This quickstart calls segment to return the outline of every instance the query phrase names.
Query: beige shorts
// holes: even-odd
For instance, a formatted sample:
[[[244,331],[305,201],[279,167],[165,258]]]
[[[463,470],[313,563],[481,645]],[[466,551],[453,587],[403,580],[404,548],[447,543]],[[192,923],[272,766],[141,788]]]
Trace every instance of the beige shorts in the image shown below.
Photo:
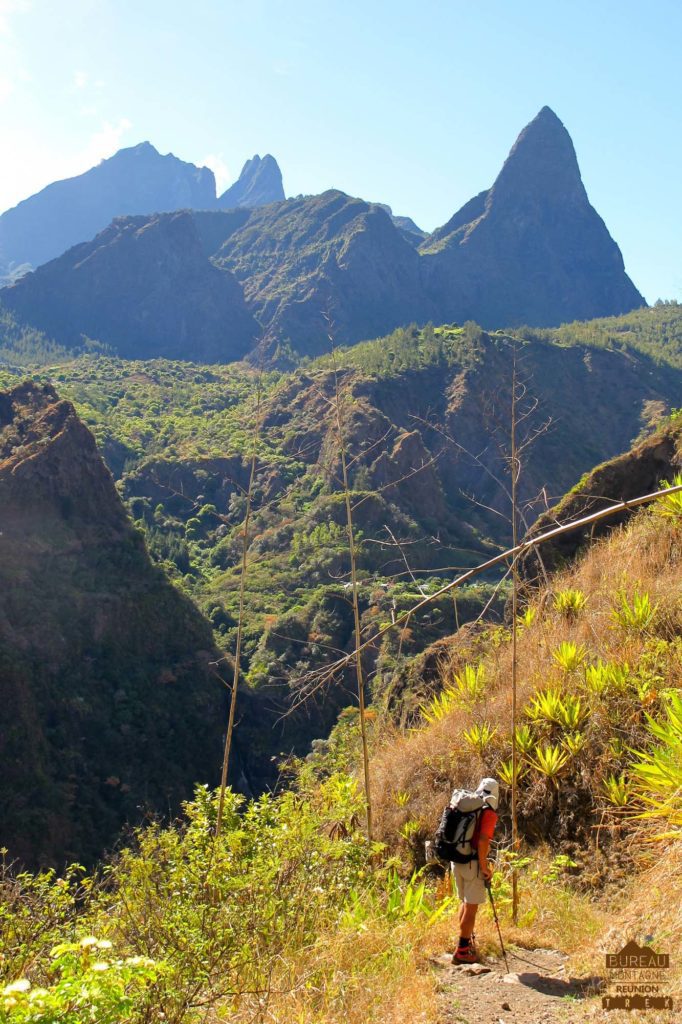
[[[475,860],[467,864],[451,863],[451,870],[456,886],[459,899],[468,904],[480,904],[486,901],[486,891],[484,878],[480,871],[478,861]]]

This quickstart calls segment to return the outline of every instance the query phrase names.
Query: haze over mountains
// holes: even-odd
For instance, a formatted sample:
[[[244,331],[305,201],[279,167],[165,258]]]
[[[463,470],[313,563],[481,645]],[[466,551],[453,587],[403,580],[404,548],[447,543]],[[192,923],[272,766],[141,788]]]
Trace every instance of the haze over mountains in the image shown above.
[[[106,344],[119,353],[142,358],[164,355],[207,362],[227,362],[259,349],[270,358],[290,350],[300,355],[317,355],[328,350],[330,325],[336,344],[352,344],[406,324],[474,320],[489,329],[526,324],[542,326],[626,312],[646,303],[626,274],[620,250],[587,197],[570,136],[556,115],[545,106],[519,137],[492,188],[466,203],[446,224],[425,238],[409,218],[394,218],[386,208],[333,190],[314,196],[283,200],[280,171],[272,157],[248,161],[237,184],[216,200],[211,172],[159,155],[149,146],[125,151],[79,178],[55,185],[0,218],[5,234],[24,206],[36,214],[50,200],[50,189],[94,189],[122,161],[170,169],[163,200],[196,208],[196,213],[158,213],[122,220],[1,291],[0,302],[18,318],[72,349],[86,336]],[[139,289],[128,279],[134,263]],[[196,319],[202,330],[188,329]]]

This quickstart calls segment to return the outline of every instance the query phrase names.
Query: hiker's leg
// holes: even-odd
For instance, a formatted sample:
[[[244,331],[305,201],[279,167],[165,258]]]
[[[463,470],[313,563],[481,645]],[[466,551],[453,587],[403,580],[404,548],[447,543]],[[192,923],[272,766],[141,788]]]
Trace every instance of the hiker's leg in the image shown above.
[[[469,940],[473,934],[476,916],[478,908],[478,904],[470,903],[463,903],[460,915],[460,937]]]

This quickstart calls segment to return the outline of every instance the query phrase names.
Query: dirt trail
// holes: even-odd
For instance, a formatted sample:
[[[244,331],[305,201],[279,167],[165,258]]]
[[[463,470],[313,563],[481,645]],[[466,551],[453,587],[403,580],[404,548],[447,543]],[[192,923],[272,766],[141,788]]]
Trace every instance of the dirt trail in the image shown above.
[[[594,1013],[595,1003],[591,998],[596,994],[599,978],[570,978],[567,966],[567,956],[556,950],[540,949],[530,950],[507,950],[510,972],[508,975],[502,958],[485,957],[480,965],[452,966],[450,954],[442,954],[432,960],[440,980],[441,1015],[439,1024],[551,1024],[574,1024],[588,1017],[588,1005]]]

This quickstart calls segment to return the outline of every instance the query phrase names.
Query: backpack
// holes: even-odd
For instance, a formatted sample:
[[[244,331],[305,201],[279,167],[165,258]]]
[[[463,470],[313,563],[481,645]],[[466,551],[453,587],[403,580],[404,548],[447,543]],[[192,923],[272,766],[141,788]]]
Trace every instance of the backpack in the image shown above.
[[[449,804],[444,810],[435,834],[433,847],[436,857],[442,861],[464,864],[469,863],[476,859],[477,853],[471,842],[483,809],[487,807],[486,798],[468,790],[454,790]]]

